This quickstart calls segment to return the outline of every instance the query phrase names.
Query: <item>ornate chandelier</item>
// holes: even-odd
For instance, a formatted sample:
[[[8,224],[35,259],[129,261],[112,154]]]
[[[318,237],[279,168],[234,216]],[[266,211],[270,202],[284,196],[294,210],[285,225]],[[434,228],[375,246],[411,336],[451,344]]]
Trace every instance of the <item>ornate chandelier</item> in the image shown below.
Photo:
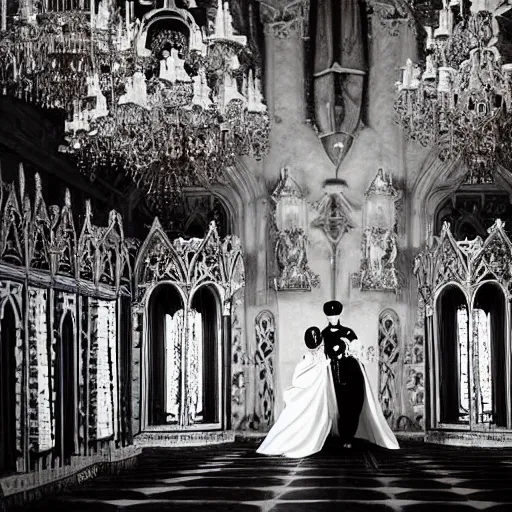
[[[224,169],[232,164],[237,155],[248,155],[260,159],[268,148],[269,121],[261,92],[260,70],[244,36],[235,35],[228,2],[212,1],[215,15],[200,27],[192,13],[196,2],[185,2],[188,8],[177,7],[174,0],[165,0],[163,9],[152,9],[152,2],[139,0],[138,10],[147,10],[140,18],[135,17],[135,1],[126,1],[121,9],[116,0],[100,0],[99,5],[89,0],[45,0],[42,4],[26,0],[12,24],[4,21],[0,35],[0,94],[14,96],[47,108],[65,109],[69,117],[65,124],[66,142],[58,149],[72,155],[82,172],[94,179],[96,175],[121,172],[128,174],[146,194],[147,199],[159,214],[165,213],[177,198],[182,187],[222,181]]]
[[[508,166],[512,163],[510,110],[512,102],[512,64],[504,63],[498,47],[499,36],[499,25],[496,18],[503,14],[501,9],[492,13],[487,11],[485,2],[472,2],[471,11],[464,11],[463,0],[456,0],[449,3],[444,0],[443,8],[439,13],[439,27],[426,26],[426,61],[423,67],[408,60],[398,83],[398,96],[395,103],[396,119],[410,139],[425,146],[438,146],[441,160],[463,158],[468,169],[466,182],[472,184],[493,183],[496,164]]]

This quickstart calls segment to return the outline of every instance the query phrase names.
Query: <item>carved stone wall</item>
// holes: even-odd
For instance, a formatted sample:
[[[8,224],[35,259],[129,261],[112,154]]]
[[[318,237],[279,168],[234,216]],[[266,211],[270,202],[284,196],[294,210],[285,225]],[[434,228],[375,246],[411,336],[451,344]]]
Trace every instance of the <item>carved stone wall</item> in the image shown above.
[[[129,295],[136,242],[124,238],[121,215],[111,211],[106,227],[93,225],[91,205],[87,202],[81,234],[77,236],[73,220],[73,208],[69,191],[65,194],[63,206],[46,206],[39,176],[35,174],[35,191],[26,191],[24,171],[20,165],[17,183],[4,184],[0,179],[0,311],[2,315],[7,302],[13,307],[16,319],[16,381],[15,385],[17,470],[22,471],[50,468],[65,462],[56,450],[58,393],[61,376],[57,374],[58,346],[61,340],[64,317],[70,314],[75,346],[70,348],[77,362],[75,381],[67,384],[77,391],[73,401],[78,422],[74,436],[78,443],[78,453],[85,455],[95,454],[102,447],[101,438],[116,436],[120,430],[119,419],[117,305],[119,295]],[[27,353],[24,348],[26,335]]]
[[[424,428],[425,404],[425,380],[424,343],[424,319],[425,309],[423,300],[419,298],[414,327],[412,337],[405,342],[405,347],[403,361],[403,373],[404,415],[399,420],[397,427],[404,430],[419,430]]]
[[[380,314],[379,321],[379,332],[378,336],[379,352],[379,400],[385,417],[392,429],[396,426],[397,416],[399,405],[399,398],[398,387],[399,383],[398,376],[400,349],[400,324],[398,316],[393,310],[387,309]]]
[[[29,346],[29,419],[30,423],[29,434],[30,450],[43,451],[48,450],[54,446],[51,404],[50,387],[50,361],[48,349],[47,311],[48,299],[48,290],[40,288],[29,287],[28,295],[29,299],[28,324]]]
[[[117,400],[118,402],[116,351],[115,342],[116,330],[115,301],[98,300],[93,306],[93,332],[91,338],[90,361],[92,371],[90,375],[91,397],[90,418],[90,436],[94,439],[102,439],[107,438],[115,434],[115,426],[117,422]]]
[[[276,290],[300,290],[309,291],[313,287],[319,287],[319,277],[311,271],[308,264],[307,251],[308,240],[307,231],[307,208],[305,195],[291,175],[289,170],[286,166],[281,172],[281,178],[272,194],[272,198],[275,204],[274,216],[275,230],[275,253],[277,262],[278,274],[276,278]]]
[[[419,295],[417,317],[413,338],[406,348],[405,361],[405,386],[410,405],[420,424],[420,412],[424,407],[425,394],[436,399],[431,393],[435,388],[425,390],[424,375],[427,370],[432,379],[438,378],[434,368],[430,368],[424,362],[424,344],[427,343],[431,354],[436,358],[440,341],[434,323],[435,296],[447,285],[456,284],[465,294],[469,304],[473,305],[479,285],[488,282],[500,285],[509,297],[512,289],[512,277],[510,271],[510,263],[512,259],[512,244],[501,220],[497,219],[492,227],[488,229],[488,235],[485,240],[478,236],[472,240],[456,241],[452,233],[450,226],[446,221],[443,225],[441,235],[435,238],[432,245],[416,256],[414,263],[414,274],[417,278]],[[434,418],[431,427],[436,428],[434,413],[429,417]],[[433,332],[432,339],[427,338],[427,332]],[[472,364],[478,364],[478,357]]]
[[[393,185],[391,175],[386,175],[383,170],[379,169],[366,193],[365,218],[365,227],[363,235],[363,252],[361,264],[361,290],[398,291],[400,287],[400,282],[397,269],[398,243],[398,235],[396,213],[396,204],[401,196],[399,192]]]
[[[275,385],[275,359],[276,337],[276,327],[274,315],[270,311],[264,310],[258,314],[255,320],[255,327],[256,349],[253,358],[253,363],[255,367],[255,410],[252,416],[251,429],[266,431],[272,426],[274,419]]]
[[[248,389],[247,385],[249,376],[247,350],[245,332],[245,316],[243,296],[243,290],[239,290],[233,297],[231,312],[232,357],[231,365],[231,403],[232,429],[237,430],[243,428],[247,413],[247,395]]]
[[[222,361],[219,371],[223,370],[226,364],[230,365],[238,355],[238,346],[243,340],[239,336],[244,329],[236,326],[240,320],[232,314],[239,314],[243,305],[233,303],[235,294],[240,291],[236,298],[243,303],[242,291],[245,283],[244,269],[240,240],[235,236],[228,236],[221,240],[217,232],[215,222],[211,223],[207,234],[203,239],[193,238],[186,240],[179,238],[171,241],[156,218],[152,227],[138,254],[135,267],[136,302],[133,306],[133,359],[132,404],[133,411],[141,411],[140,417],[137,421],[135,412],[132,424],[134,433],[145,429],[148,425],[149,404],[151,399],[147,385],[150,368],[149,351],[150,336],[149,327],[149,300],[155,286],[161,283],[171,283],[179,289],[184,301],[184,309],[183,316],[186,320],[182,327],[189,335],[194,323],[190,314],[191,308],[191,300],[196,290],[205,285],[210,285],[218,294],[222,316],[231,317],[231,323],[235,322],[231,340],[224,339],[226,333],[222,332],[222,341],[232,343],[233,356],[231,361]],[[180,403],[180,427],[187,428],[193,425],[193,411],[195,407],[192,395],[197,393],[188,393],[188,389],[195,389],[198,366],[194,364],[195,354],[190,343],[186,343],[183,350],[176,357],[174,364],[181,368],[187,375],[185,389],[180,390],[180,395],[188,398]],[[223,397],[232,402],[235,423],[240,424],[240,415],[246,405],[235,402],[242,397],[244,393],[238,393],[236,398],[232,396]],[[238,359],[231,372],[238,371],[240,364]]]
[[[23,471],[23,465],[22,450],[28,441],[24,437],[22,432],[26,420],[22,417],[23,405],[25,398],[25,391],[22,384],[24,359],[23,350],[23,338],[24,334],[23,323],[23,311],[22,307],[23,301],[23,289],[22,284],[6,280],[0,280],[0,311],[2,318],[7,302],[12,307],[16,318],[16,344],[14,348],[16,365],[15,370],[15,391],[16,425],[16,465],[18,471]]]

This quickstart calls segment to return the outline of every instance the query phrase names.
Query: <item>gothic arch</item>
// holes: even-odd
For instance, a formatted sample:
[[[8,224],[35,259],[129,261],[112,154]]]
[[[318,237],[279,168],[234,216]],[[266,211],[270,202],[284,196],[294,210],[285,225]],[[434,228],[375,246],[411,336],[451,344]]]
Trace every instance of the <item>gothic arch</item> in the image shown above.
[[[17,314],[12,300],[6,300],[2,305],[0,320],[0,397],[0,410],[2,418],[0,430],[0,470],[16,470],[17,448],[17,433],[16,402],[13,396],[16,392],[16,344],[17,338],[16,334]]]
[[[232,297],[244,286],[244,270],[240,239],[235,236],[219,237],[214,222],[210,227],[205,237],[187,240],[180,238],[170,241],[156,218],[147,238],[143,244],[135,266],[136,301],[134,305],[134,330],[141,333],[135,337],[133,356],[134,364],[140,366],[140,374],[133,380],[134,410],[140,410],[140,425],[134,425],[134,431],[146,430],[152,425],[172,422],[169,428],[198,428],[201,424],[213,428],[228,428],[230,421],[230,404],[231,386],[226,384],[231,382],[231,337],[230,322]],[[219,377],[219,390],[222,375],[227,388],[222,390],[222,398],[216,401],[222,408],[217,414],[199,411],[194,403],[179,402],[179,414],[172,413],[169,422],[166,408],[157,423],[151,419],[148,406],[150,400],[148,379],[150,364],[150,318],[149,303],[156,288],[168,284],[178,292],[182,304],[181,319],[168,319],[170,332],[178,333],[168,338],[164,333],[164,340],[170,340],[173,347],[181,346],[177,360],[184,376],[188,370],[189,375],[202,373],[190,360],[196,356],[188,350],[197,340],[189,335],[208,315],[215,330],[218,361],[216,373]],[[216,305],[214,313],[208,308],[195,312],[194,298],[207,289]],[[180,380],[181,396],[187,396],[183,390],[195,383],[188,376]],[[216,421],[207,424],[207,417]],[[203,333],[198,342],[202,343]],[[195,412],[204,412],[198,416]],[[202,318],[197,318],[197,312]]]
[[[416,179],[411,188],[410,203],[411,220],[409,233],[413,248],[420,248],[427,239],[431,240],[433,234],[433,225],[436,208],[455,191],[462,187],[467,173],[467,168],[461,157],[449,162],[443,162],[439,157],[442,148],[442,144],[429,151],[417,173]],[[512,199],[512,174],[498,164],[495,173],[496,182],[494,186],[482,185],[481,187],[492,191],[497,190],[506,191]]]
[[[16,408],[24,411],[26,397],[23,395],[22,387],[24,356],[23,350],[22,295],[23,285],[11,282],[0,282],[0,288],[2,292],[0,299],[0,320],[3,320],[7,313],[9,319],[14,320],[15,325],[12,326],[12,340],[13,346],[10,348],[14,351],[12,363],[13,367],[9,369],[14,380],[11,384],[11,391],[14,391],[14,396],[10,395],[8,399],[9,403],[14,402]],[[25,470],[22,466],[23,460],[23,451],[25,448],[22,443],[22,419],[23,414],[14,414],[13,421],[15,423],[10,425],[9,440],[14,446],[9,445],[10,457],[8,469],[14,469],[20,471]]]

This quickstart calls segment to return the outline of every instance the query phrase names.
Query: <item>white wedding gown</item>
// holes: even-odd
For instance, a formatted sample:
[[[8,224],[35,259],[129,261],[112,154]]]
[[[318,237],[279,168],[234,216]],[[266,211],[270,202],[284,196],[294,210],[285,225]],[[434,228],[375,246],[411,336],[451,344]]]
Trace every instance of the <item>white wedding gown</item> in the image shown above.
[[[337,436],[337,425],[338,413],[334,387],[329,359],[324,355],[323,342],[319,347],[306,353],[295,369],[291,387],[284,392],[285,408],[263,442],[257,450],[257,453],[268,455],[281,455],[291,458],[301,458],[320,452],[330,432]],[[399,449],[398,442],[385,419],[380,406],[375,399],[363,365],[359,363],[363,372],[365,385],[365,397],[357,431],[355,437],[366,440],[389,449]]]
[[[308,351],[295,369],[291,387],[285,390],[284,395],[285,408],[256,452],[267,455],[282,455],[292,458],[301,458],[319,452],[322,448],[328,435],[333,429],[337,429],[337,406],[329,360],[325,357],[323,343],[318,348]]]

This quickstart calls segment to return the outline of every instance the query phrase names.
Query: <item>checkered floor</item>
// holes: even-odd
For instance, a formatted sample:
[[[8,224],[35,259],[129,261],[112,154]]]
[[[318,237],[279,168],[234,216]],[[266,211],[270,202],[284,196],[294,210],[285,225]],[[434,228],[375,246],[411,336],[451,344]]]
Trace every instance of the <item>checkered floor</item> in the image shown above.
[[[125,511],[130,512],[207,512],[314,512],[347,511],[378,512],[469,511],[473,510],[512,511],[512,450],[455,448],[404,442],[400,451],[388,451],[369,446],[359,446],[347,451],[330,444],[319,454],[302,460],[259,456],[254,453],[255,443],[240,442],[235,444],[204,448],[168,449],[149,449],[144,452],[137,468],[116,477],[102,477],[31,506],[29,510],[47,510],[81,512]]]

